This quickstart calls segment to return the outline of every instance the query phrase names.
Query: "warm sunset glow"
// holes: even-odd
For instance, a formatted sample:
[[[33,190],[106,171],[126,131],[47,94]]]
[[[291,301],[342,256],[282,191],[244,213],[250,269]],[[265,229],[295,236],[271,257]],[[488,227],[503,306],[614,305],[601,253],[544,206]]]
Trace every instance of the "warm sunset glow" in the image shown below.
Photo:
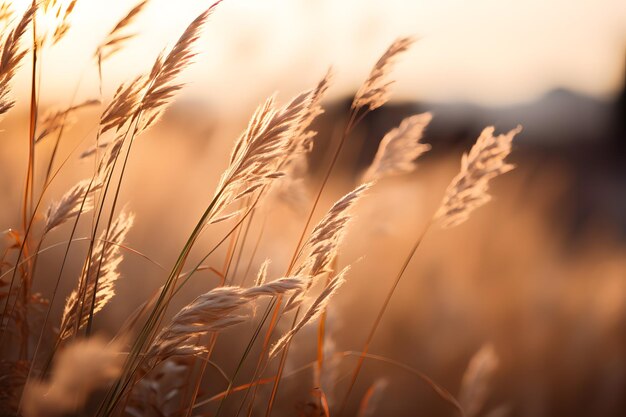
[[[29,0],[0,2],[0,417],[624,417],[626,413],[626,160],[626,8],[621,0]]]
[[[596,2],[485,0],[471,1],[449,0],[437,1],[307,0],[226,0],[218,13],[213,16],[199,47],[204,58],[186,76],[195,86],[187,95],[220,102],[223,110],[236,111],[244,102],[247,109],[262,96],[279,88],[288,95],[303,87],[300,83],[285,82],[285,74],[299,72],[304,80],[314,80],[331,64],[339,68],[334,94],[343,94],[357,87],[356,80],[364,76],[363,69],[392,39],[400,35],[417,35],[421,40],[398,69],[398,98],[443,101],[464,100],[485,103],[524,102],[559,86],[602,97],[614,94],[621,85],[626,47],[626,8],[620,0],[600,0]],[[86,60],[102,37],[131,4],[126,0],[103,1],[91,0],[77,2],[71,31],[60,46],[44,56],[49,80],[43,99],[73,86],[78,77],[95,77]],[[118,83],[135,75],[179,34],[190,19],[203,7],[205,2],[192,0],[156,0],[151,2],[136,26],[141,35],[108,67],[107,91],[111,91]],[[85,86],[82,90],[85,96],[94,93]],[[30,2],[22,0],[15,3],[16,8]],[[242,77],[256,82],[239,82]]]

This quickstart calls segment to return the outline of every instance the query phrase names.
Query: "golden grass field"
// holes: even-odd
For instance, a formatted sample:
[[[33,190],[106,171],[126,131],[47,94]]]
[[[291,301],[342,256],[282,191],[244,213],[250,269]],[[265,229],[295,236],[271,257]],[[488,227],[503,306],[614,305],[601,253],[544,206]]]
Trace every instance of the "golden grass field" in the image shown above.
[[[0,202],[0,415],[15,416],[470,416],[620,416],[626,409],[626,246],[611,218],[593,217],[581,231],[571,232],[573,170],[560,159],[544,157],[523,142],[527,126],[487,126],[471,130],[460,146],[441,145],[429,135],[438,115],[423,110],[393,116],[393,127],[371,142],[372,116],[394,107],[394,69],[416,40],[400,36],[381,54],[346,106],[328,99],[336,69],[324,72],[294,97],[270,96],[245,118],[218,119],[189,103],[178,103],[184,71],[207,56],[195,54],[205,26],[219,17],[219,1],[197,16],[149,67],[108,94],[100,88],[107,79],[107,60],[124,51],[149,1],[132,3],[94,50],[91,71],[98,74],[93,101],[74,100],[71,89],[57,100],[39,98],[46,50],[63,47],[62,39],[70,35],[75,1],[47,0],[18,13],[9,2],[0,3]],[[25,103],[15,103],[16,80],[26,80],[29,95]]]

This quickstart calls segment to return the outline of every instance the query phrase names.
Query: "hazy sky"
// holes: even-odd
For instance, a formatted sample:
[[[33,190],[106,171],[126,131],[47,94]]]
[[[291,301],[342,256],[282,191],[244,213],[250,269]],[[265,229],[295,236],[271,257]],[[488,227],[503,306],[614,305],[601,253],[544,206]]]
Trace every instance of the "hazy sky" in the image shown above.
[[[225,110],[248,108],[264,96],[278,89],[283,97],[313,85],[330,64],[335,68],[336,76],[333,94],[338,95],[356,88],[380,54],[395,37],[412,34],[421,39],[402,59],[393,75],[397,80],[395,97],[442,101],[462,100],[488,104],[509,103],[529,100],[555,87],[564,87],[592,95],[609,96],[621,86],[626,58],[626,0],[229,0],[224,0],[211,18],[199,45],[201,53],[197,64],[184,75],[193,84],[184,92],[187,97],[202,97]],[[88,62],[95,46],[120,17],[135,4],[136,0],[78,0],[73,26],[65,40],[44,55],[43,97],[49,99],[68,92],[82,73],[84,78],[81,95],[95,95],[95,70]],[[191,20],[211,2],[198,0],[153,0],[135,25],[140,34],[125,50],[104,66],[106,90],[111,91],[122,81],[148,69],[161,49],[173,43]],[[17,82],[27,86],[26,65]],[[16,1],[16,7],[29,1]]]

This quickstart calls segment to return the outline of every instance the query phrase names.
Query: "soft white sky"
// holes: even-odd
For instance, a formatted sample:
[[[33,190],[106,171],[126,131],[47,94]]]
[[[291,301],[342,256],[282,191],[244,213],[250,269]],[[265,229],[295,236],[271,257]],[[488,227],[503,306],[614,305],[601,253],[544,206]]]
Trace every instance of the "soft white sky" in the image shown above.
[[[565,87],[587,94],[608,97],[621,86],[626,58],[626,0],[234,0],[224,0],[211,18],[197,49],[201,52],[197,64],[184,75],[191,84],[184,93],[187,98],[202,97],[225,111],[248,109],[262,97],[276,90],[284,97],[314,84],[330,64],[335,68],[336,82],[332,94],[339,95],[357,88],[379,55],[394,38],[412,33],[422,39],[401,60],[395,72],[397,98],[444,101],[463,100],[486,104],[502,104],[530,100],[555,87]],[[73,28],[62,42],[44,55],[43,99],[66,97],[84,69],[83,96],[95,96],[95,69],[87,64],[95,46],[122,15],[135,4],[136,0],[79,0],[74,16]],[[161,48],[173,43],[191,20],[212,2],[201,0],[153,0],[135,25],[140,34],[125,50],[105,65],[106,90],[111,91],[120,82],[148,69]],[[23,96],[28,79],[26,65],[18,78],[16,89]],[[15,7],[30,1],[18,0]]]

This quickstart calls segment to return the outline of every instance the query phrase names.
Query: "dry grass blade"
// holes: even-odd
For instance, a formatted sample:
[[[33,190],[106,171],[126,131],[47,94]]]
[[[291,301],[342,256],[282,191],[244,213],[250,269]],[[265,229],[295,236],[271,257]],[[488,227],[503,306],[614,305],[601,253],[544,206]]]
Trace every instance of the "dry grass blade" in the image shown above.
[[[7,34],[3,41],[0,59],[0,115],[5,113],[14,106],[14,101],[8,98],[10,90],[10,83],[16,71],[27,52],[27,50],[20,48],[20,43],[33,17],[36,10],[36,6],[32,6],[26,11],[14,29]]]
[[[29,382],[25,388],[23,402],[24,417],[33,417],[65,415],[77,412],[84,406],[92,392],[107,385],[121,373],[124,359],[121,342],[108,342],[99,336],[87,339],[82,339],[72,343],[60,351],[55,360],[51,378],[48,382]]]
[[[44,230],[44,234],[61,225],[70,219],[75,217],[80,213],[88,212],[93,209],[94,199],[93,193],[102,187],[101,182],[94,182],[88,179],[84,179],[68,190],[58,202],[53,202],[48,208],[45,217]]]
[[[488,193],[489,181],[494,177],[512,170],[514,166],[505,162],[511,151],[513,137],[521,131],[521,125],[505,134],[494,136],[494,127],[485,128],[468,154],[463,155],[460,172],[452,181],[448,187],[442,203],[435,216],[435,220],[440,220],[444,228],[452,227],[460,224],[467,220],[472,211],[488,202],[491,198]]]
[[[91,257],[83,268],[83,273],[80,278],[78,288],[71,293],[66,302],[60,326],[60,339],[64,340],[72,336],[76,329],[86,325],[94,296],[94,288],[96,281],[96,275],[100,272],[93,310],[94,314],[100,311],[112,298],[115,294],[115,283],[119,277],[119,273],[117,269],[123,258],[119,246],[124,240],[134,221],[134,215],[122,212],[111,226],[108,235],[108,241],[103,240],[107,237],[106,231],[102,234],[101,238],[95,246]]]
[[[499,360],[492,345],[488,344],[482,347],[471,359],[463,376],[459,397],[459,402],[465,411],[467,417],[473,417],[478,415],[482,408],[486,400],[489,393],[489,385],[493,376],[497,369]]]
[[[102,62],[112,56],[122,48],[124,43],[130,39],[134,38],[137,34],[127,34],[125,35],[121,33],[132,23],[144,8],[148,2],[148,0],[143,0],[130,10],[116,25],[108,34],[102,43],[98,46],[95,55],[101,63]]]
[[[364,175],[364,180],[369,181],[378,180],[385,177],[403,174],[412,172],[415,168],[415,160],[424,153],[430,150],[431,146],[420,142],[425,128],[432,119],[432,115],[429,112],[405,118],[398,127],[394,128],[385,135],[381,141],[377,152],[372,163]]]
[[[347,266],[330,281],[296,325],[288,332],[280,338],[272,348],[270,352],[270,358],[275,355],[288,344],[295,334],[307,324],[316,320],[327,307],[332,297],[345,281],[344,275],[345,276],[351,267]]]
[[[362,108],[367,107],[370,111],[382,106],[389,100],[389,88],[393,83],[393,81],[387,81],[387,75],[389,74],[398,55],[407,50],[414,42],[413,38],[407,37],[397,39],[392,43],[386,51],[379,59],[373,68],[364,84],[358,90],[352,103],[352,107],[355,111]]]
[[[36,138],[36,143],[67,126],[74,122],[69,117],[78,110],[88,107],[100,104],[100,101],[96,99],[91,99],[65,109],[51,112],[43,117],[40,123],[40,131]]]
[[[174,355],[184,355],[204,353],[206,348],[195,344],[199,337],[211,332],[216,332],[240,323],[247,318],[243,315],[235,314],[236,310],[249,304],[254,300],[262,296],[277,296],[287,292],[301,289],[304,284],[303,279],[296,277],[289,277],[275,280],[265,284],[247,289],[239,287],[218,287],[198,297],[178,312],[172,319],[169,325],[162,330],[156,338],[146,356],[150,359],[160,361]]]

